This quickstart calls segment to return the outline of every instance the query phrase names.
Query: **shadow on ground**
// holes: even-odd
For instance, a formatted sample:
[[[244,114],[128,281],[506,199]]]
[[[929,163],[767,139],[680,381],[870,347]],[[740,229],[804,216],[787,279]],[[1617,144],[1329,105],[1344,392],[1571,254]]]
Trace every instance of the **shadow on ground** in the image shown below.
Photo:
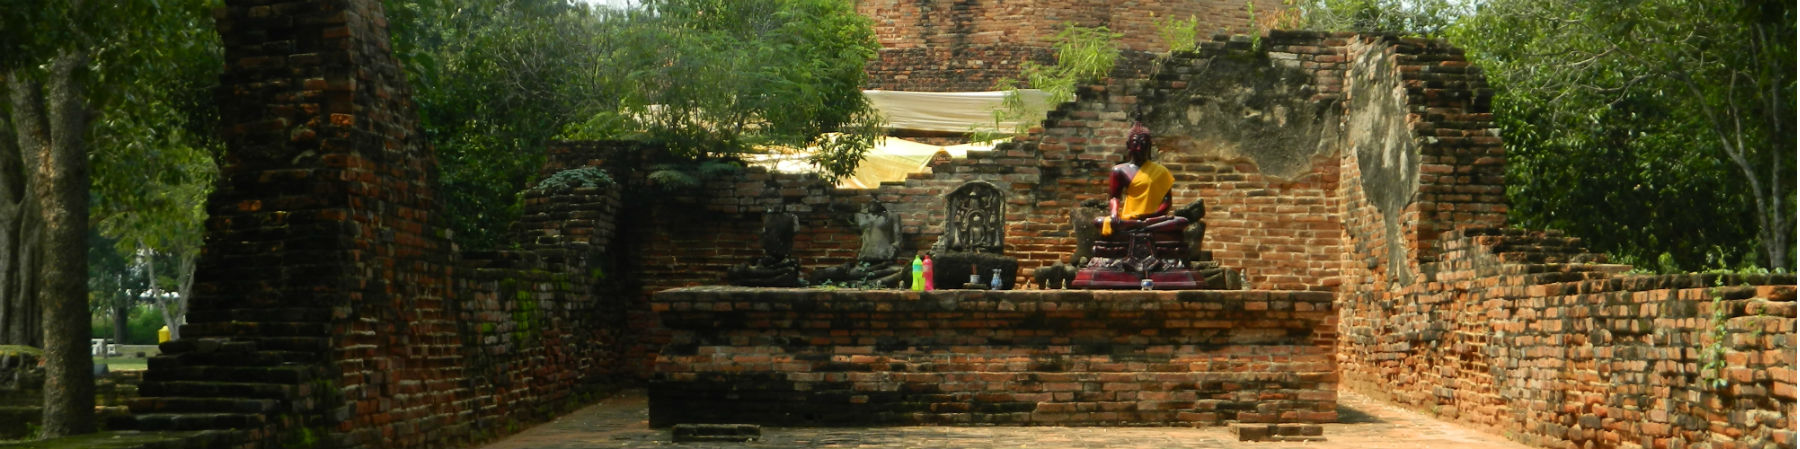
[[[1373,424],[1384,423],[1385,421],[1367,412],[1340,403],[1337,409],[1338,419],[1338,423],[1343,424]]]

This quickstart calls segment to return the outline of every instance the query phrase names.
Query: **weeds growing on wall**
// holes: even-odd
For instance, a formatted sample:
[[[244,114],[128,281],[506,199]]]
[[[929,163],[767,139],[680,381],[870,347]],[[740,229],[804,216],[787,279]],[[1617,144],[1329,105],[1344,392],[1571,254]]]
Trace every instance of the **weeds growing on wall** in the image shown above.
[[[540,181],[530,190],[537,191],[548,191],[563,188],[597,188],[616,184],[615,180],[605,171],[592,167],[582,167],[560,171]]]
[[[1104,26],[1091,28],[1065,24],[1065,28],[1052,39],[1056,53],[1056,63],[1048,66],[1029,61],[1021,65],[1021,79],[1005,78],[996,83],[996,90],[1007,90],[1001,107],[993,112],[996,121],[993,133],[1002,133],[998,124],[1007,119],[1020,119],[1042,115],[1045,111],[1034,110],[1027,105],[1020,90],[1025,87],[1039,89],[1050,94],[1045,106],[1052,108],[1075,99],[1076,88],[1084,84],[1096,83],[1108,75],[1116,65],[1120,51],[1117,41],[1123,34],[1113,32]],[[1022,120],[1013,134],[1023,134],[1031,125]],[[973,128],[970,133],[980,136],[993,136]]]
[[[1181,20],[1171,16],[1156,19],[1155,26],[1159,35],[1170,53],[1190,52],[1197,49],[1199,44],[1198,19],[1191,14],[1187,19]]]

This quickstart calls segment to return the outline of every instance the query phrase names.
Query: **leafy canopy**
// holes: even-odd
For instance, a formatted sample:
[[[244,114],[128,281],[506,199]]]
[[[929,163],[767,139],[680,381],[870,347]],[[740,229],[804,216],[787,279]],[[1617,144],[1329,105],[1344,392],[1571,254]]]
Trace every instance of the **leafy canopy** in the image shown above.
[[[439,164],[438,190],[444,217],[460,245],[488,249],[498,244],[508,225],[521,215],[520,195],[543,164],[546,145],[562,127],[586,117],[603,102],[593,88],[594,71],[606,64],[589,44],[598,30],[596,15],[565,0],[385,0],[394,46],[407,74],[424,132],[433,144]]]
[[[1496,115],[1508,140],[1509,186],[1515,224],[1566,229],[1629,262],[1669,266],[1689,270],[1761,264],[1770,268],[1793,268],[1794,180],[1794,5],[1790,2],[1718,2],[1679,0],[1551,2],[1518,0],[1490,0],[1448,33],[1452,41],[1468,49],[1497,88]]]
[[[1470,54],[1496,90],[1494,113],[1506,142],[1511,223],[1528,228],[1557,228],[1585,238],[1593,248],[1611,253],[1620,261],[1667,271],[1760,266],[1793,268],[1794,192],[1794,5],[1790,2],[1718,2],[1687,0],[1615,0],[1581,1],[1491,0],[1475,3],[1446,0],[1303,0],[1298,2],[1308,28],[1444,37]]]
[[[861,93],[865,65],[878,49],[869,19],[857,14],[850,0],[733,1],[729,0],[650,0],[640,9],[608,12],[599,19],[603,31],[595,34],[593,44],[603,61],[595,80],[604,96],[617,102],[599,110],[583,122],[567,129],[566,137],[586,139],[641,139],[664,143],[676,157],[692,160],[726,157],[757,152],[772,147],[801,148],[816,145],[822,149],[812,160],[828,179],[849,175],[882,133],[882,122]]]
[[[1045,104],[1051,107],[1074,100],[1079,86],[1098,82],[1111,73],[1120,54],[1118,40],[1123,34],[1113,32],[1106,27],[1081,27],[1066,22],[1064,29],[1051,39],[1056,55],[1056,63],[1047,66],[1030,60],[1021,64],[1021,79],[1003,78],[996,82],[995,89],[1007,91],[1000,107],[992,112],[996,124],[1009,120],[1019,120],[1019,129],[1011,130],[1015,134],[1023,134],[1030,126],[1028,118],[1043,116],[1047,111],[1034,109],[1026,102],[1020,89],[1026,87],[1039,89],[1048,94]],[[975,140],[990,140],[989,130],[974,129]]]

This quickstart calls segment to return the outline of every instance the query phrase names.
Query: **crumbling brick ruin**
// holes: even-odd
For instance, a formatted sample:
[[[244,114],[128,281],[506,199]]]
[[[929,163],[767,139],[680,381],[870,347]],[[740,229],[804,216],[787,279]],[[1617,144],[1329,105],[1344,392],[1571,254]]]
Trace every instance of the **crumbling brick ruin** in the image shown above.
[[[872,18],[881,52],[867,69],[870,76],[869,89],[948,92],[993,90],[1000,78],[1018,78],[1021,62],[1032,61],[1042,64],[1054,64],[1053,37],[1067,26],[1104,27],[1124,35],[1119,42],[1129,61],[1146,62],[1150,54],[1168,49],[1155,25],[1158,19],[1196,20],[1199,35],[1246,34],[1254,23],[1268,23],[1284,6],[1280,0],[1256,0],[1252,2],[1213,0],[1187,0],[1148,2],[1122,7],[1111,0],[873,0],[857,2],[857,11]],[[1253,19],[1251,5],[1259,16]],[[1148,67],[1127,62],[1130,67]]]
[[[619,191],[606,187],[529,193],[525,219],[514,227],[520,249],[468,254],[456,252],[436,215],[433,154],[419,129],[407,85],[391,49],[380,3],[372,0],[230,1],[219,16],[228,59],[219,94],[228,149],[218,189],[209,201],[208,233],[184,338],[164,344],[162,356],[153,358],[130,417],[112,423],[118,427],[157,430],[237,429],[241,431],[190,443],[226,447],[444,447],[515,431],[519,422],[540,421],[611,380],[619,363],[618,338],[628,327],[608,257]]]
[[[1583,250],[1575,237],[1507,229],[1503,151],[1488,103],[1493,93],[1458,50],[1433,41],[1382,36],[1275,31],[1260,38],[1215,39],[1196,51],[1124,67],[1103,85],[1088,86],[1027,135],[993,150],[934,164],[929,171],[870,190],[837,190],[814,177],[750,170],[653,203],[623,196],[658,150],[613,142],[571,142],[554,145],[545,173],[586,165],[607,168],[622,186],[531,193],[514,249],[480,254],[458,252],[435,217],[432,152],[422,136],[376,0],[231,0],[219,16],[228,64],[219,94],[228,146],[187,329],[152,362],[126,425],[143,429],[230,429],[194,446],[233,447],[442,447],[510,432],[609,385],[700,371],[684,348],[704,327],[695,307],[727,312],[745,305],[693,289],[651,298],[670,288],[716,284],[724,269],[754,257],[757,218],[771,206],[798,214],[805,227],[794,254],[811,270],[855,258],[856,231],[839,216],[874,198],[901,215],[908,251],[928,248],[943,231],[939,196],[969,181],[986,181],[1007,190],[1005,253],[1019,258],[1023,273],[1064,259],[1075,250],[1069,211],[1101,195],[1102,172],[1115,161],[1131,122],[1140,119],[1158,134],[1159,157],[1177,174],[1176,203],[1207,201],[1208,249],[1222,265],[1242,270],[1251,289],[1284,291],[1294,312],[1329,301],[1336,332],[1305,330],[1325,340],[1292,342],[1297,354],[1327,357],[1331,374],[1315,378],[1306,400],[1335,402],[1334,383],[1543,447],[1678,447],[1699,441],[1726,448],[1794,444],[1794,276],[1630,275]],[[915,57],[1006,71],[1013,35],[1034,46],[1064,20],[1105,24],[1126,32],[1134,50],[1152,49],[1139,14],[1084,18],[1103,1],[871,2],[884,43],[949,39],[963,47],[893,47],[874,68],[873,87],[910,88],[953,76],[980,79],[953,65],[898,74]],[[1042,307],[1083,293],[1019,292],[1021,301],[980,297],[959,309],[1021,320],[1020,303]],[[1042,407],[1024,390],[997,392],[995,411],[1079,420],[1080,405]],[[1193,301],[1275,305],[1263,291],[1179,295]],[[907,319],[929,307],[894,294],[869,300]],[[769,300],[773,304],[853,300],[854,292],[806,293]],[[1134,404],[1111,411],[1159,416],[1188,404]],[[1199,330],[1216,324],[1151,324],[1120,314],[1135,327]],[[1017,337],[971,332],[989,346],[1002,349]],[[1175,420],[1216,422],[1228,417],[1174,414]],[[1010,32],[987,22],[1025,16]],[[726,330],[747,335],[773,331],[748,325]],[[747,361],[774,354],[746,344]],[[898,325],[957,327],[962,320]],[[1116,377],[1116,392],[1143,377]]]

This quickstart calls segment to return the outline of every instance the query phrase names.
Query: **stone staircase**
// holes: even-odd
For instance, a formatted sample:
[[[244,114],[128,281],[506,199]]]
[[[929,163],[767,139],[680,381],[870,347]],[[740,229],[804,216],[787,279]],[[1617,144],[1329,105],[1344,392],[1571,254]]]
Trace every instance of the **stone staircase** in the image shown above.
[[[325,355],[330,347],[328,309],[302,309],[248,310],[241,309],[216,313],[194,313],[195,321],[182,329],[184,333],[195,337],[165,342],[160,347],[162,354],[150,359],[138,397],[128,403],[132,415],[112,418],[109,428],[154,431],[239,430],[245,440],[273,441],[284,430],[318,423],[298,422],[305,417],[319,419],[326,378]]]

